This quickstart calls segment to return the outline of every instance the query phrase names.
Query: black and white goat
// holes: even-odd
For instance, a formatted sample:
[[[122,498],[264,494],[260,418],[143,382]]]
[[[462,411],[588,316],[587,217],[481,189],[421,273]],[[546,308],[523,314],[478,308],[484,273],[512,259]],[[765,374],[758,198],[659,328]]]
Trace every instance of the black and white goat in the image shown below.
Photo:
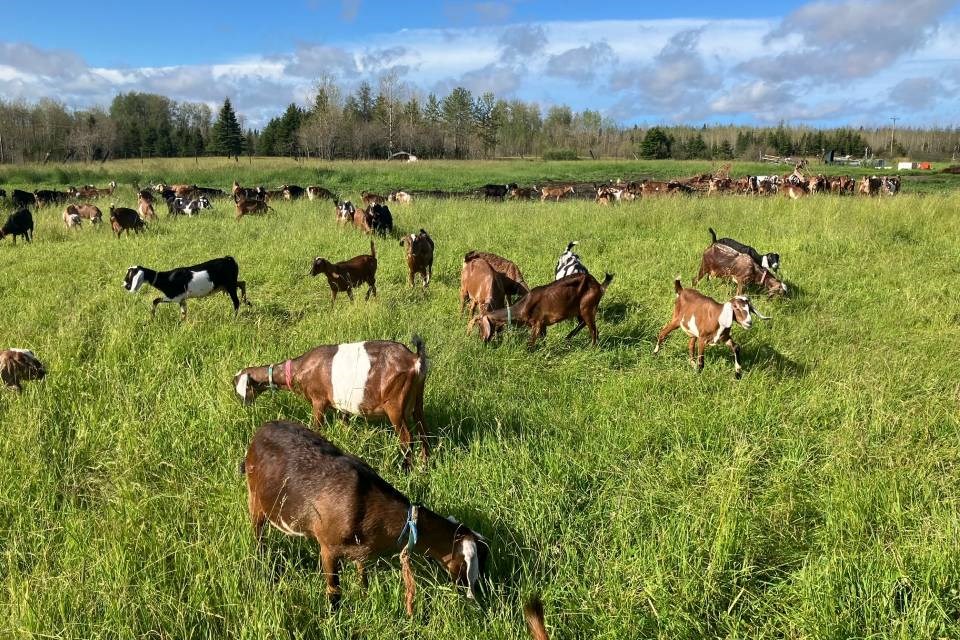
[[[555,270],[555,280],[559,280],[567,276],[579,273],[589,273],[577,254],[573,253],[572,250],[579,242],[573,241],[567,245],[566,251],[559,257]]]
[[[778,271],[780,263],[780,257],[778,253],[771,252],[761,255],[755,248],[728,237],[718,239],[716,233],[712,228],[708,228],[713,243],[717,243],[725,245],[735,250],[735,251],[749,255],[754,261],[759,266],[772,271]]]
[[[146,281],[165,295],[153,300],[152,315],[155,315],[157,305],[164,303],[179,303],[182,319],[186,318],[186,300],[190,298],[202,298],[219,291],[225,292],[230,296],[236,314],[240,306],[237,290],[242,294],[242,300],[249,306],[253,305],[247,300],[245,282],[238,280],[239,266],[233,257],[227,256],[188,267],[177,268],[169,271],[157,271],[140,266],[129,267],[122,286],[128,291],[135,294]]]
[[[183,198],[177,197],[168,202],[168,208],[171,215],[177,215],[184,214],[188,216],[192,216],[206,209],[212,209],[213,205],[207,196],[202,195],[197,198]]]

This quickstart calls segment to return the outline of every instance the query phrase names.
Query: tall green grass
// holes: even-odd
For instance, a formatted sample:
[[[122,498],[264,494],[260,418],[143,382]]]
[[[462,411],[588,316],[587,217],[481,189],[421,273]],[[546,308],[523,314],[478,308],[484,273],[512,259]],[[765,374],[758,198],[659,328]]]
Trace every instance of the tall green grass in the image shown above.
[[[553,205],[422,200],[393,210],[400,231],[427,228],[437,243],[431,290],[407,289],[402,249],[396,240],[377,240],[379,298],[330,306],[326,282],[306,276],[312,256],[341,259],[368,251],[369,238],[336,225],[330,203],[279,203],[275,215],[234,222],[228,205],[194,219],[160,219],[142,236],[117,240],[105,229],[64,230],[57,210],[39,210],[33,245],[0,243],[0,346],[31,347],[48,366],[49,376],[18,395],[0,391],[0,636],[78,638],[344,638],[524,638],[520,607],[533,592],[542,592],[554,637],[957,638],[960,607],[960,442],[958,434],[960,311],[956,290],[960,196],[947,194],[875,200],[821,197],[805,200],[722,198],[644,200],[605,209],[583,201]],[[402,475],[397,441],[388,425],[357,419],[325,423],[324,435],[369,462],[410,497],[469,524],[489,538],[493,560],[484,595],[474,604],[446,582],[439,569],[420,562],[415,617],[406,619],[396,560],[379,562],[364,595],[352,567],[344,570],[344,607],[329,613],[314,544],[269,531],[267,560],[257,560],[246,512],[245,486],[235,469],[255,429],[267,419],[310,420],[309,405],[288,393],[270,394],[243,408],[231,388],[232,375],[243,366],[281,360],[318,344],[384,338],[408,341],[413,332],[424,336],[431,359],[425,409],[435,451],[428,470]],[[573,238],[590,270],[616,274],[601,306],[598,349],[582,334],[567,344],[562,324],[532,353],[520,329],[487,346],[465,335],[465,319],[456,317],[460,263],[467,249],[493,250],[517,261],[531,284],[550,281],[556,258]],[[672,312],[674,275],[688,283],[708,242],[707,226],[781,255],[790,298],[753,301],[774,319],[733,335],[743,345],[744,378],[736,382],[728,349],[715,346],[698,376],[686,362],[686,340],[674,334],[658,357],[650,355],[657,332]],[[120,287],[123,273],[133,263],[164,269],[227,254],[237,257],[253,306],[234,319],[226,296],[190,302],[185,323],[171,304],[149,319],[150,290],[131,296]],[[331,167],[330,181],[352,194],[389,178],[348,164]],[[434,182],[489,181],[435,169]],[[702,289],[719,299],[732,295],[732,286],[711,280]],[[157,174],[187,177],[174,164]],[[131,205],[128,187],[116,198]]]

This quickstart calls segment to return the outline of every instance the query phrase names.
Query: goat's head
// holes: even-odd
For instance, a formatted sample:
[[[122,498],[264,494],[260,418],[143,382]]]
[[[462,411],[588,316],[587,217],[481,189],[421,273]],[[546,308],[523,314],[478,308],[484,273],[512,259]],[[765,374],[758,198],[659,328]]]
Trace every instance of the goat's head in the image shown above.
[[[270,387],[267,381],[260,382],[256,381],[251,375],[250,368],[240,370],[236,373],[233,380],[233,384],[235,391],[240,398],[243,404],[250,404],[262,393]]]
[[[321,273],[326,273],[329,271],[331,264],[329,261],[321,257],[315,257],[312,264],[310,274],[311,276],[315,276]]]
[[[475,598],[474,588],[480,576],[486,574],[489,555],[489,549],[486,541],[482,536],[465,526],[459,525],[453,517],[448,519],[458,525],[451,553],[443,558],[444,563],[452,580],[457,584],[468,588],[468,598]]]
[[[141,288],[145,281],[145,273],[143,267],[139,266],[133,266],[128,269],[124,278],[123,285],[126,290],[131,293],[136,293]]]
[[[753,321],[752,315],[754,314],[761,319],[768,320],[770,316],[765,316],[755,309],[747,296],[736,296],[727,303],[731,317],[728,326],[734,321],[745,329],[750,329],[752,325]],[[725,308],[721,315],[728,313],[727,308]]]

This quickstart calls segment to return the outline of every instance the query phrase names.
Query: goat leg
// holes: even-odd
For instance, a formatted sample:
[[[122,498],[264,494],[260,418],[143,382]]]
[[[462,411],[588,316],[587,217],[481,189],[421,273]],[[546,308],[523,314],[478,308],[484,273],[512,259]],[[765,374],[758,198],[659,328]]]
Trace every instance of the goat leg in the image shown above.
[[[659,333],[653,353],[658,354],[662,344],[668,336],[671,333],[679,327],[679,322],[675,319],[673,319],[665,325]]]
[[[579,322],[577,326],[567,334],[566,340],[569,340],[579,333],[586,325],[585,321],[581,315],[578,315],[577,318]]]
[[[742,376],[742,370],[741,365],[739,360],[740,348],[730,337],[726,342],[727,346],[731,349],[733,355],[735,367],[735,378],[738,379]]]
[[[696,344],[696,337],[690,337],[689,340],[688,351],[689,349],[689,360],[692,367],[696,368],[695,346]]]
[[[242,302],[249,306],[252,306],[252,303],[247,299],[246,285],[245,281],[237,281],[237,287],[241,294],[241,298]]]
[[[698,351],[697,358],[697,372],[702,371],[704,364],[704,359],[705,341],[702,337],[697,340]]]
[[[367,590],[369,585],[368,578],[366,573],[364,564],[360,560],[355,561],[355,565],[362,590],[365,591]]]
[[[339,559],[326,545],[321,548],[321,555],[322,569],[326,579],[327,584],[326,591],[332,610],[336,611],[339,607],[341,595],[339,580]]]

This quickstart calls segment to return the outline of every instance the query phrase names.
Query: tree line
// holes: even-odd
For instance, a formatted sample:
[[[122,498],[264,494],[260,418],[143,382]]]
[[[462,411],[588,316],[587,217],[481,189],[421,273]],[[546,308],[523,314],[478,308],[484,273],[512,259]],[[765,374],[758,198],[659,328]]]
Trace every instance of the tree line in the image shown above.
[[[784,156],[815,156],[832,151],[839,155],[891,157],[907,156],[927,160],[956,159],[960,152],[960,127],[900,128],[894,132],[890,127],[817,129],[806,126],[688,125],[624,126],[591,109],[576,111],[562,104],[543,108],[536,103],[498,98],[492,93],[474,94],[460,86],[443,95],[416,93],[387,76],[375,87],[366,81],[348,93],[329,80],[320,81],[310,106],[292,104],[259,129],[245,127],[228,98],[216,113],[205,103],[178,102],[159,95],[133,92],[117,95],[108,107],[73,110],[49,98],[34,104],[0,101],[0,162],[61,161],[97,162],[112,158],[229,156],[254,155],[329,159],[382,159],[402,150],[422,158],[470,159],[504,157],[543,157],[550,160],[589,157],[756,160],[761,153]]]

